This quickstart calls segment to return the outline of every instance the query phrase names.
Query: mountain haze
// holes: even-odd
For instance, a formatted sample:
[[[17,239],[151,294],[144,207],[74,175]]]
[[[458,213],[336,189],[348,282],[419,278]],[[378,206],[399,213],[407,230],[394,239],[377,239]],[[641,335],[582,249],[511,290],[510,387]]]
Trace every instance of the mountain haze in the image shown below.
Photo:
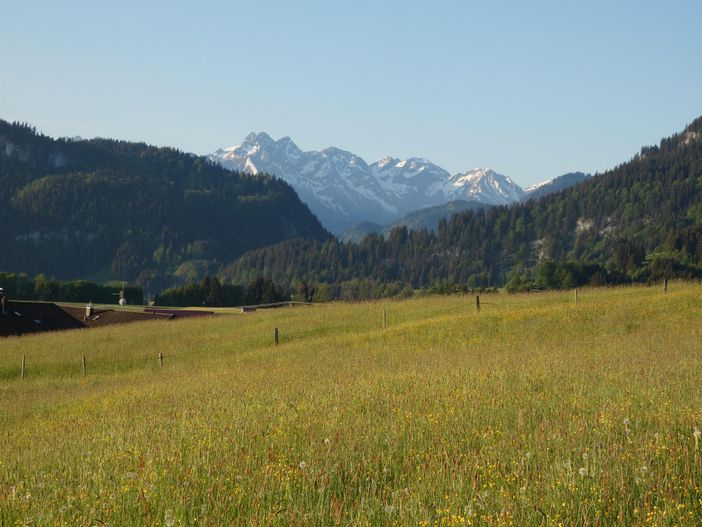
[[[475,201],[456,200],[445,204],[418,210],[410,213],[388,225],[382,230],[387,237],[393,229],[405,227],[409,230],[415,230],[426,229],[430,231],[437,231],[441,220],[446,220],[456,214],[462,213],[470,210],[475,211],[484,210],[491,206],[483,202]]]
[[[381,233],[387,238],[393,229],[404,227],[409,230],[415,230],[426,229],[430,231],[437,231],[441,220],[446,220],[455,214],[471,210],[477,211],[485,209],[491,205],[476,201],[455,200],[447,203],[414,211],[384,226],[368,222],[363,222],[346,231],[340,236],[340,240],[346,242],[359,242],[367,235],[373,233]]]

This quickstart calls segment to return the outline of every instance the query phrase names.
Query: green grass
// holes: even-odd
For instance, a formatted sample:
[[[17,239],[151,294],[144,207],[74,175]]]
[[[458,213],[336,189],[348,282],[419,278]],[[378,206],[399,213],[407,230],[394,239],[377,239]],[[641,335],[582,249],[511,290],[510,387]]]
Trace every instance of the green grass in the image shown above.
[[[356,525],[584,525],[702,525],[702,286],[675,282],[665,296],[659,288],[585,289],[574,306],[572,293],[483,296],[480,314],[469,296],[288,308],[212,318],[143,323],[0,340],[0,525]],[[27,362],[26,379],[18,378],[22,355]],[[273,327],[280,328],[281,346],[273,346]],[[382,309],[388,309],[388,329],[382,329]],[[81,356],[87,356],[87,377],[81,374]],[[158,366],[158,352],[165,354],[163,370]]]

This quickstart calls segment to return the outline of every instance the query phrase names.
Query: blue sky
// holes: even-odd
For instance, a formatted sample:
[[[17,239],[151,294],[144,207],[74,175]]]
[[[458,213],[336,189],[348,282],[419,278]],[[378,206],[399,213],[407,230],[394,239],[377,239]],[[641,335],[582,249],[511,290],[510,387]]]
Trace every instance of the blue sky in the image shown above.
[[[370,163],[387,155],[425,157],[453,172],[488,166],[525,185],[572,171],[602,171],[628,159],[643,146],[680,130],[702,112],[702,1],[622,1],[348,2],[98,2],[48,2],[3,0],[0,11],[0,119],[28,121],[50,136],[115,137],[171,146],[202,154],[238,143],[251,131],[265,131],[277,138],[288,134],[305,151],[334,145],[358,153]]]

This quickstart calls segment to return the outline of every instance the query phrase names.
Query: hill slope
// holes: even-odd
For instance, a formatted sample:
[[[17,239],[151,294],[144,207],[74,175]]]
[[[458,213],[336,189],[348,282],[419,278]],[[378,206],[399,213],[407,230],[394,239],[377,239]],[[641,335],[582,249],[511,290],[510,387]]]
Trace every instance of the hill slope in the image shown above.
[[[441,220],[448,219],[455,214],[469,210],[485,210],[489,205],[476,201],[455,200],[445,204],[414,211],[391,223],[384,226],[368,222],[362,222],[344,233],[339,237],[342,242],[359,242],[369,234],[374,233],[382,233],[387,237],[393,229],[403,227],[409,230],[417,230],[426,229],[432,231],[436,231]]]
[[[408,214],[402,218],[385,227],[383,231],[387,236],[395,228],[405,227],[409,230],[418,230],[425,229],[436,232],[442,219],[446,220],[455,214],[471,210],[475,211],[487,209],[490,206],[484,202],[457,200],[451,201],[443,205],[418,210]]]
[[[104,139],[82,140],[52,139],[38,134],[28,126],[0,122],[0,269],[45,273],[65,278],[94,276],[133,280],[146,268],[145,276],[171,273],[184,265],[208,270],[256,247],[296,237],[324,240],[328,234],[287,183],[265,175],[253,176],[228,171],[203,158],[172,149]]]
[[[702,503],[699,430],[702,426],[702,369],[699,321],[702,316],[702,285],[674,283],[666,296],[658,288],[636,287],[583,290],[577,307],[570,294],[490,295],[480,314],[468,309],[471,298],[461,295],[364,304],[338,303],[329,306],[259,311],[247,316],[219,316],[6,339],[0,353],[2,456],[0,467],[0,524],[9,525],[95,525],[180,525],[301,527],[311,525],[397,526],[452,525],[543,527],[548,526],[700,526]],[[279,347],[273,344],[273,327],[281,328]],[[26,379],[19,378],[23,356],[26,360]],[[87,377],[82,377],[81,362],[87,355]],[[382,329],[382,310],[388,313],[388,328]]]
[[[299,279],[337,284],[355,279],[365,279],[382,282],[399,281],[419,288],[443,281],[474,286],[504,285],[508,280],[516,288],[538,278],[547,286],[651,279],[662,276],[699,276],[702,255],[702,118],[698,118],[683,132],[660,142],[660,146],[645,148],[629,162],[558,193],[510,206],[460,214],[440,223],[438,233],[395,229],[386,240],[380,235],[370,235],[358,244],[292,242],[265,248],[246,254],[225,269],[225,276],[239,278],[265,272],[278,282]],[[571,261],[575,266],[559,270],[548,266],[553,262]]]
[[[580,172],[571,172],[548,181],[527,187],[524,189],[526,193],[521,199],[523,201],[540,198],[549,194],[560,191],[575,185],[590,178],[592,174],[587,174]]]

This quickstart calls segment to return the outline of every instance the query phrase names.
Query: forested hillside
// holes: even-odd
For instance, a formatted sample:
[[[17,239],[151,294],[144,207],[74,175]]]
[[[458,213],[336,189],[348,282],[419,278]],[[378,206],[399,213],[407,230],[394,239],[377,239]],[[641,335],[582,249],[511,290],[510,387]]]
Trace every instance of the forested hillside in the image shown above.
[[[87,140],[53,139],[39,134],[28,126],[0,120],[0,270],[27,272],[31,275],[41,272],[61,278],[137,279],[155,290],[173,281],[174,275],[184,279],[203,276],[248,250],[300,236],[321,241],[330,237],[287,183],[268,176],[251,176],[225,170],[205,159],[170,148],[159,148],[140,143],[100,139]]]
[[[261,274],[283,283],[298,281],[326,283],[338,288],[345,284],[405,284],[415,287],[427,287],[441,283],[478,287],[507,285],[513,290],[535,287],[566,287],[587,283],[595,284],[653,280],[666,276],[697,277],[701,275],[702,245],[702,118],[698,118],[683,132],[661,141],[659,146],[647,147],[628,162],[564,191],[524,203],[455,215],[448,221],[442,220],[437,233],[396,228],[387,239],[373,233],[357,244],[329,240],[322,242],[293,240],[247,253],[224,269],[222,276],[240,281]]]

